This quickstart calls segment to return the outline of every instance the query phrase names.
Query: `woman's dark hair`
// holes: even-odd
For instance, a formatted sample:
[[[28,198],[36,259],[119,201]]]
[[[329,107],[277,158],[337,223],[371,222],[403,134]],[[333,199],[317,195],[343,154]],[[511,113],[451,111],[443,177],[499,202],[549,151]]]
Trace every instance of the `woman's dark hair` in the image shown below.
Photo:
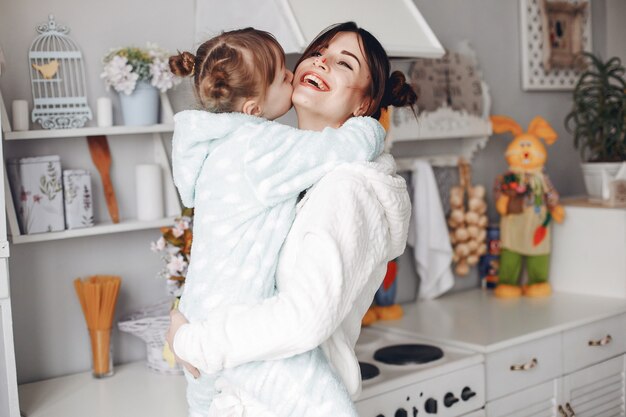
[[[390,65],[388,56],[379,41],[368,31],[359,27],[353,22],[346,22],[331,26],[320,33],[311,43],[297,62],[296,67],[304,60],[325,47],[340,33],[347,32],[356,33],[359,38],[362,52],[366,60],[371,73],[371,81],[369,95],[373,100],[365,114],[379,119],[382,108],[386,108],[390,105],[397,107],[412,106],[417,101],[417,96],[411,85],[407,83],[404,74],[399,71],[395,71],[390,75]]]
[[[273,82],[277,69],[282,64],[275,56],[285,59],[283,49],[273,36],[267,32],[250,28],[246,28],[223,33],[203,43],[198,49],[195,56],[189,52],[183,52],[169,58],[169,65],[172,72],[179,76],[193,76],[195,91],[202,108],[215,112],[233,112],[238,99],[259,96],[263,98],[269,85]]]

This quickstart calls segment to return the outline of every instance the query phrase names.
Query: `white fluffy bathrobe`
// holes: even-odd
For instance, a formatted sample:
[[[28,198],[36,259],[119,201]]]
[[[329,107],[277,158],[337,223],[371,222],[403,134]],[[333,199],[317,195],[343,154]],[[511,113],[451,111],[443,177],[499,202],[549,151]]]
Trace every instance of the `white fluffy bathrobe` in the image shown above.
[[[275,294],[275,277],[279,253],[295,216],[298,195],[315,183],[342,161],[371,160],[379,156],[383,148],[384,130],[376,120],[368,117],[353,117],[337,129],[327,128],[318,132],[297,129],[260,118],[239,113],[225,113],[215,114],[203,111],[184,111],[176,114],[172,153],[174,180],[184,205],[195,208],[191,259],[179,308],[191,323],[204,320],[210,311],[235,305],[259,303]],[[188,378],[187,397],[191,416],[211,416],[214,394],[225,391],[223,384],[226,380],[234,387],[266,405],[279,417],[297,417],[311,414],[301,412],[314,404],[325,409],[325,414],[340,417],[358,417],[345,388],[320,350],[278,361],[255,362],[229,369],[218,375],[203,375],[198,379]],[[285,389],[278,395],[280,387],[289,387],[290,397],[299,398],[295,404],[283,400]],[[313,391],[305,382],[306,378],[320,382]]]
[[[282,249],[277,272],[278,294],[257,304],[223,307],[210,312],[205,321],[183,325],[175,335],[174,350],[183,359],[207,373],[253,361],[266,361],[293,356],[309,351],[320,345],[336,371],[340,375],[353,398],[360,392],[360,370],[353,350],[360,331],[361,320],[385,274],[388,261],[400,255],[405,249],[411,206],[405,181],[395,174],[395,163],[390,155],[384,154],[374,162],[343,164],[321,179],[298,205],[298,214]],[[223,394],[215,398],[215,403],[231,409],[246,410],[246,399],[242,392],[222,386]],[[302,416],[324,416],[323,410],[308,409]],[[285,388],[277,381],[276,391]]]

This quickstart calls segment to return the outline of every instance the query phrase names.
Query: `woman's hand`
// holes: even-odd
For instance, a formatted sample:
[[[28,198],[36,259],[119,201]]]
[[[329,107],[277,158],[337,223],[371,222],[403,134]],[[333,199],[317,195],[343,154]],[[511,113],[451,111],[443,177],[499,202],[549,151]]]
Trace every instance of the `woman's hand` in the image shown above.
[[[166,334],[166,339],[169,346],[171,350],[174,354],[177,362],[181,363],[190,373],[194,378],[198,378],[200,374],[199,370],[177,356],[173,345],[175,335],[178,330],[183,324],[187,324],[188,320],[184,316],[178,309],[172,309],[170,312],[170,325]]]

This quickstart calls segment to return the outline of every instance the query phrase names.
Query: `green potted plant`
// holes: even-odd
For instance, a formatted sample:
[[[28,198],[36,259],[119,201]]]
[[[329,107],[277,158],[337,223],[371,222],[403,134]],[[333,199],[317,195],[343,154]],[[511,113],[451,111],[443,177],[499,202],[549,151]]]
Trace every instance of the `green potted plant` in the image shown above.
[[[619,58],[615,57],[605,62],[590,53],[583,53],[581,57],[587,64],[576,85],[573,94],[573,105],[572,109],[565,119],[565,126],[568,132],[573,133],[575,147],[580,150],[583,163],[581,164],[588,194],[592,197],[601,198],[602,194],[602,183],[604,174],[615,175],[622,162],[626,160],[626,82],[624,75],[626,71]]]

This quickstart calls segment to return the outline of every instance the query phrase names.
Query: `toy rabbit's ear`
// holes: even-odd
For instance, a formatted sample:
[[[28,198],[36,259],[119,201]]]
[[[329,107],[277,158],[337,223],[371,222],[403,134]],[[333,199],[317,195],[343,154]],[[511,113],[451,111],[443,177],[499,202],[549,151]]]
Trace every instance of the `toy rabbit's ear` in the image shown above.
[[[514,120],[506,116],[494,115],[490,117],[491,123],[492,121],[493,132],[497,134],[507,132],[512,132],[515,137],[523,133],[521,126]]]
[[[558,136],[551,126],[546,120],[539,116],[537,116],[529,123],[528,133],[544,139],[547,144],[551,145],[557,140]]]

